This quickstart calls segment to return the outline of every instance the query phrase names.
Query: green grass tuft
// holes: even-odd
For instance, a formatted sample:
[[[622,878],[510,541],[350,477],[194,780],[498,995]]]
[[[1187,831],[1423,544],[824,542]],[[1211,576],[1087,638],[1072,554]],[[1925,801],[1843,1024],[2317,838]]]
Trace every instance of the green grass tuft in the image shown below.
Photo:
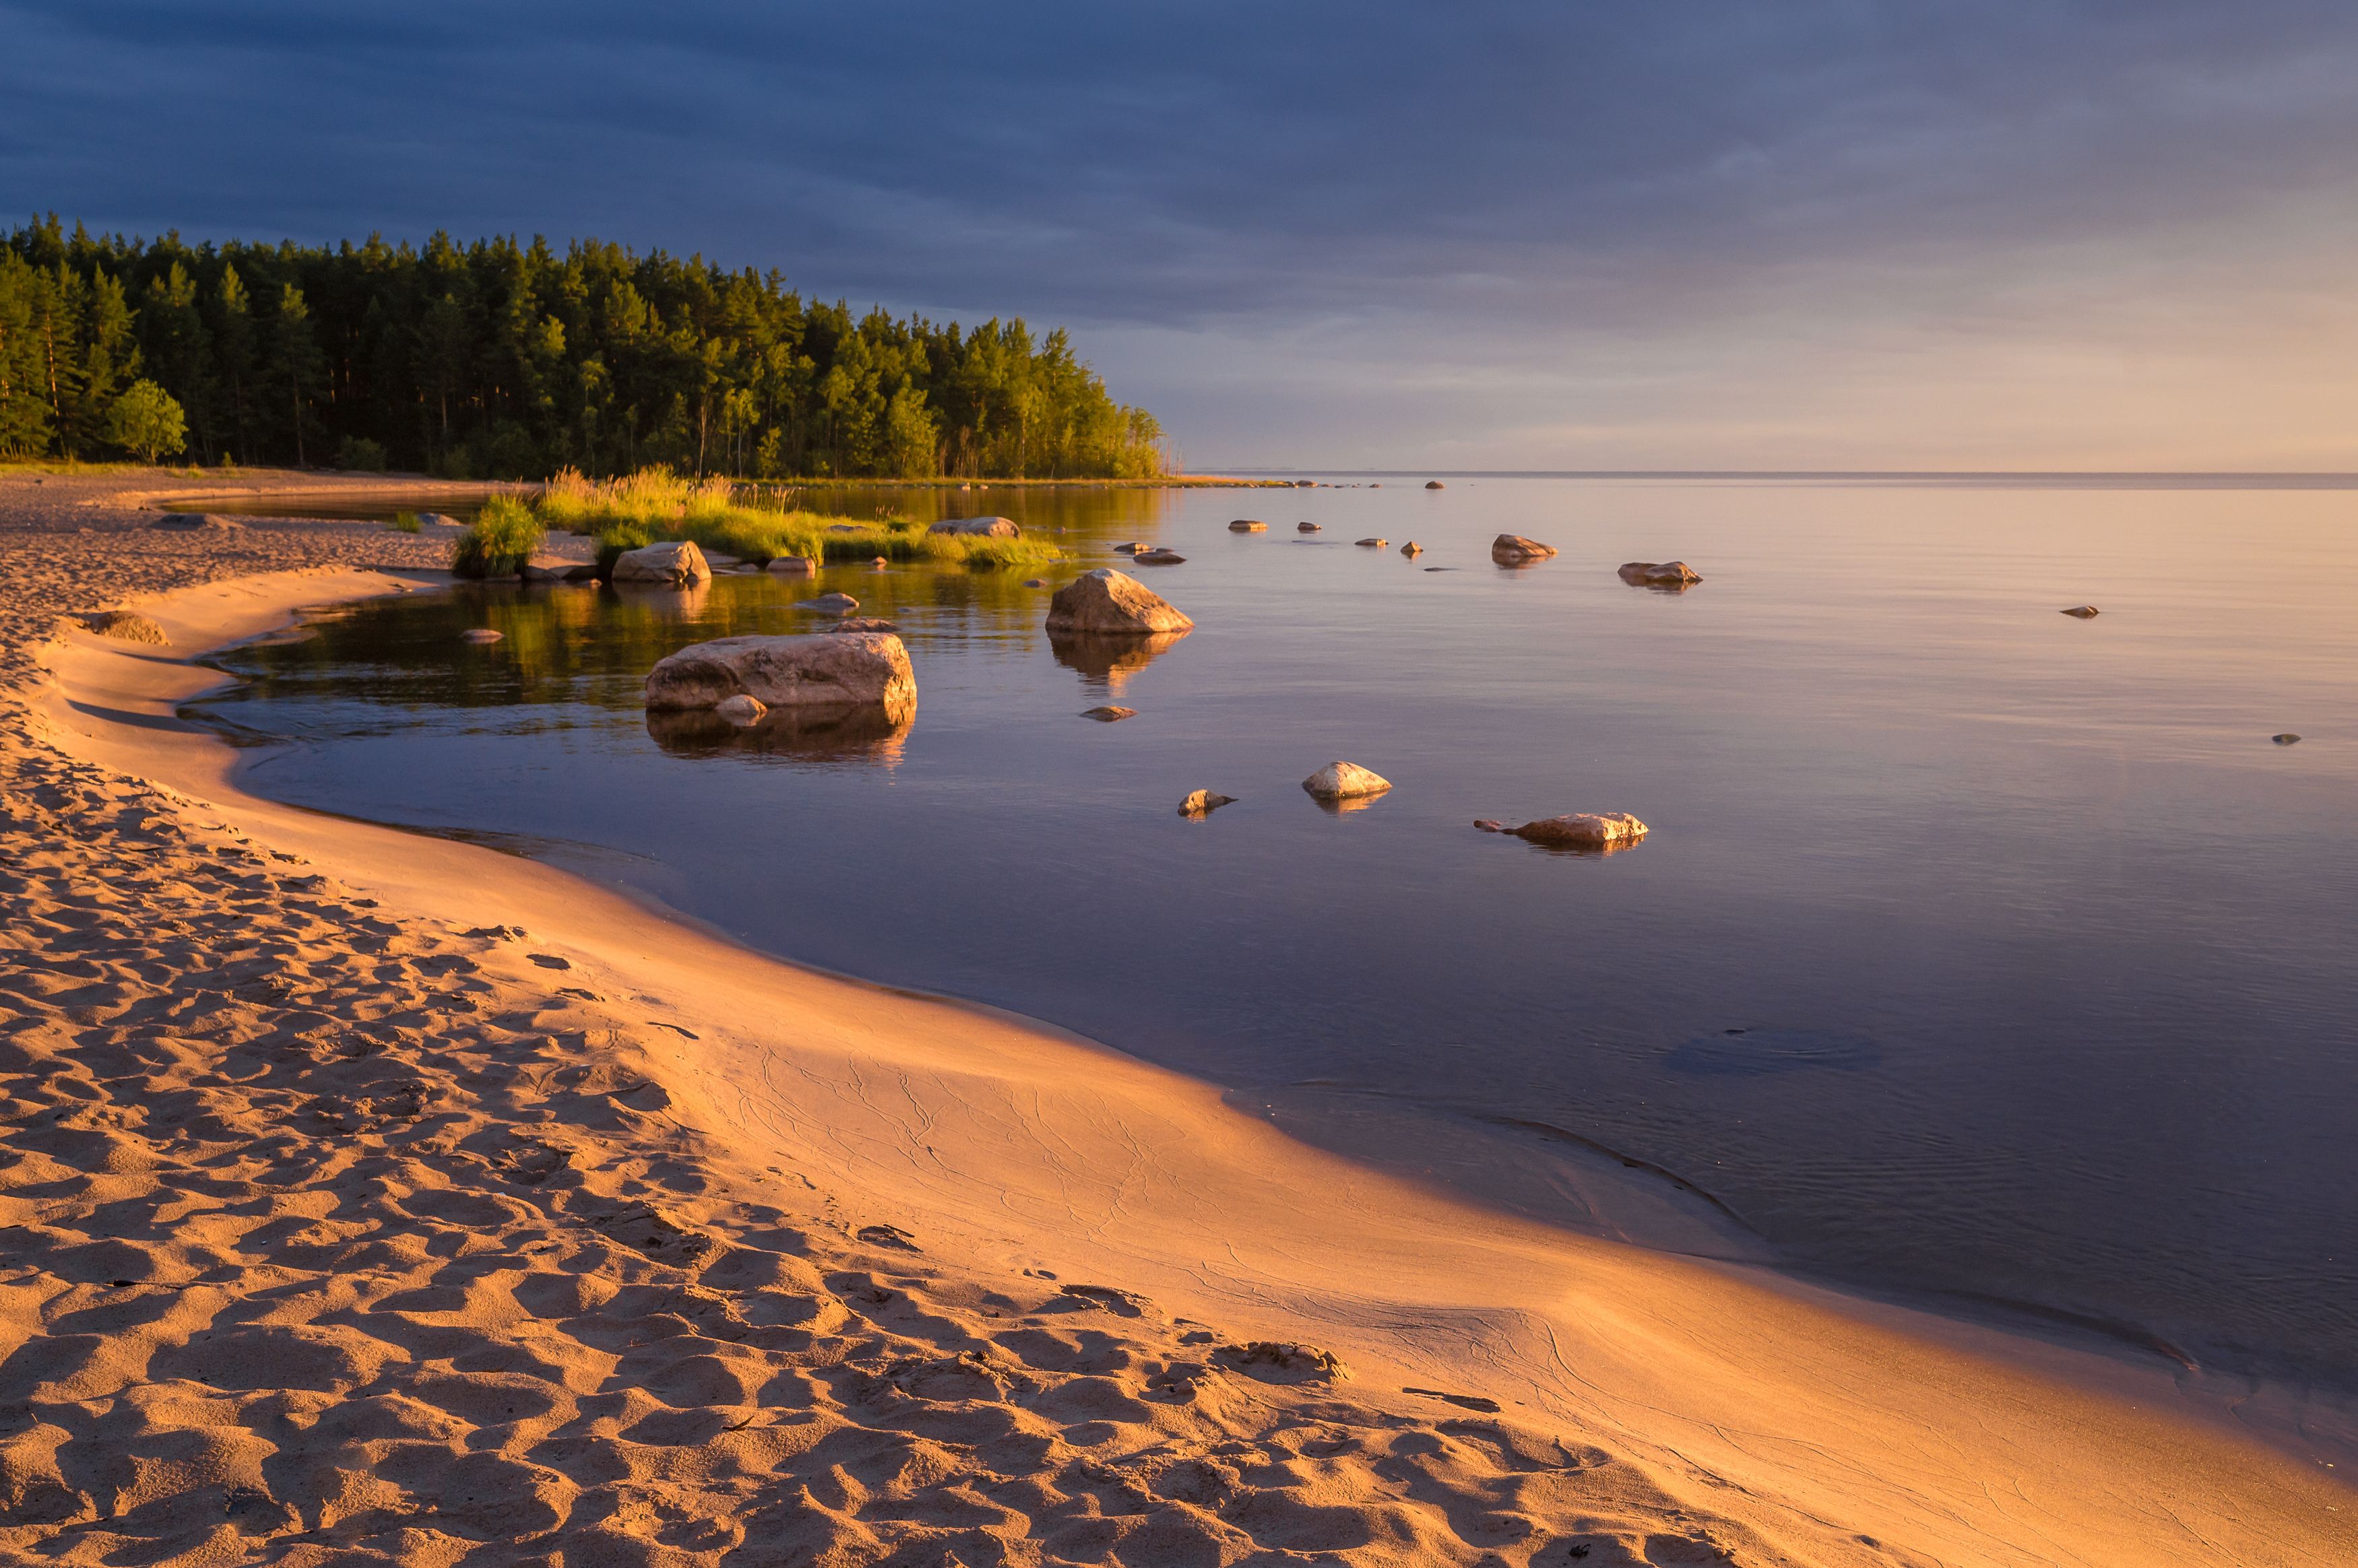
[[[451,571],[460,578],[501,578],[517,575],[525,562],[538,549],[545,536],[544,524],[525,503],[512,496],[499,495],[486,502],[476,520],[455,540]]]
[[[1062,550],[1027,538],[1003,539],[931,535],[923,524],[901,518],[861,520],[784,509],[722,480],[691,481],[656,468],[599,483],[568,470],[546,485],[536,502],[539,519],[549,526],[594,536],[602,564],[627,549],[663,540],[693,539],[703,549],[761,564],[787,555],[837,560],[932,561],[977,568],[1034,568],[1064,558]]]

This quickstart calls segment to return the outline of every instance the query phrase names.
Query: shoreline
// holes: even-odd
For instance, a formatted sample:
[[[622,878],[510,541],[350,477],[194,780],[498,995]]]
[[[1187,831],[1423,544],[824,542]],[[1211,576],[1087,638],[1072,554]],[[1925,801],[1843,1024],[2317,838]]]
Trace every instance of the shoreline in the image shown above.
[[[1036,1025],[955,1013],[940,1001],[871,994],[727,946],[531,861],[270,805],[227,785],[227,750],[209,734],[157,725],[195,671],[76,633],[58,667],[86,705],[107,708],[80,754],[155,777],[417,918],[490,925],[532,908],[535,946],[560,949],[577,969],[626,989],[654,973],[676,991],[727,1000],[669,1004],[698,1047],[658,1065],[675,1104],[704,1103],[713,1125],[759,1121],[843,1186],[883,1195],[970,1260],[1117,1280],[1163,1305],[1257,1333],[1318,1338],[1359,1371],[1336,1391],[1356,1397],[1422,1381],[1514,1403],[1520,1418],[1646,1455],[1644,1469],[1686,1489],[1706,1474],[1763,1509],[1748,1528],[1785,1532],[1826,1517],[1898,1546],[1972,1561],[2039,1561],[2029,1541],[2084,1530],[2095,1561],[2167,1561],[2195,1540],[2167,1524],[2160,1475],[2191,1465],[2243,1519],[2209,1520],[2212,1541],[2241,1538],[2252,1561],[2327,1561],[2344,1492],[2184,1412],[2152,1416],[2135,1406],[2183,1404],[2170,1381],[1992,1333],[1973,1351],[1974,1331],[1736,1268],[1682,1262],[1469,1209],[1295,1143],[1198,1086]],[[327,582],[245,582],[170,603],[176,651],[326,598]],[[827,1075],[892,1073],[926,1140]],[[741,1022],[766,1003],[769,1017],[825,1017],[833,1041],[784,1047]],[[2035,1530],[1983,1487],[2006,1476],[2041,1498]],[[1826,1372],[1887,1385],[1874,1398],[1816,1387]],[[1381,1260],[1391,1289],[1367,1291],[1369,1260]],[[804,1091],[782,1096],[771,1071],[799,1074]]]

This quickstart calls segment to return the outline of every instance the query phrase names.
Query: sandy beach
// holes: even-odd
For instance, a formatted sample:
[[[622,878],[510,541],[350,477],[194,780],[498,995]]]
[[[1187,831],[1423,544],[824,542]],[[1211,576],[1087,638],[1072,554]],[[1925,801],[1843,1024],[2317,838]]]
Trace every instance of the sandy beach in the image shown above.
[[[1768,1271],[1537,1226],[1298,1144],[1197,1083],[1028,1020],[793,968],[525,859],[278,806],[237,788],[230,748],[171,713],[222,678],[192,656],[283,626],[302,606],[433,588],[448,544],[363,524],[280,523],[159,533],[141,494],[192,494],[186,479],[0,475],[0,886],[7,909],[0,1024],[0,1551],[32,1563],[1466,1563],[2332,1564],[2358,1559],[2358,1497],[2341,1479],[2351,1430],[2282,1393],[2197,1377],[2157,1356],[2009,1334],[1841,1296]],[[73,617],[124,608],[152,619],[165,643],[105,635]],[[260,474],[240,485],[310,491],[332,480]]]

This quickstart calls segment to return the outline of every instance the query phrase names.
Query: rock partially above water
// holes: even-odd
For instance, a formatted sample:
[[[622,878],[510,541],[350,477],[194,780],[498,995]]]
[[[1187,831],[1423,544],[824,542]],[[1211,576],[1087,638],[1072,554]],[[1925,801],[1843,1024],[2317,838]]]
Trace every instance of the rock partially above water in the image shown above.
[[[942,520],[933,524],[928,530],[928,534],[1013,539],[1020,536],[1022,529],[1011,520],[999,515]]]
[[[839,592],[830,591],[797,604],[795,608],[801,611],[838,615],[848,615],[860,609],[860,601],[852,596]]]
[[[2286,732],[2271,736],[2272,743],[2280,746],[2288,746],[2299,742],[2303,738],[2297,733]]]
[[[1682,560],[1665,563],[1639,562],[1626,563],[1618,568],[1618,576],[1630,585],[1682,590],[1702,580],[1701,577]]]
[[[906,652],[898,635],[877,633],[838,633],[795,636],[740,636],[691,645],[662,659],[645,677],[646,703],[651,709],[711,709],[741,693],[772,707],[879,707],[899,715],[914,709],[917,692]]]
[[[1303,521],[1297,524],[1297,532],[1303,534],[1322,532],[1322,525],[1312,522]]]
[[[2083,620],[2095,618],[2100,612],[2097,608],[2090,605],[2081,605],[2061,611],[2061,613]]]
[[[473,644],[486,644],[494,643],[503,640],[504,633],[495,629],[486,628],[472,628],[461,633],[461,640]]]
[[[1428,490],[1441,490],[1445,488],[1444,484],[1437,480],[1425,482],[1424,488]]]
[[[1385,546],[1389,541],[1380,537],[1366,537],[1355,541],[1356,545],[1362,547],[1373,547],[1379,548]]]
[[[1078,716],[1101,722],[1110,723],[1136,716],[1136,710],[1115,705],[1103,705],[1085,710]]]
[[[1115,552],[1133,556],[1158,547],[1144,542],[1121,542],[1114,546]]]
[[[1230,532],[1249,533],[1267,532],[1268,525],[1265,522],[1247,519],[1232,520],[1228,525]]]
[[[1232,803],[1234,798],[1200,788],[1190,794],[1183,802],[1177,812],[1184,816],[1201,817],[1222,806]]]
[[[1022,586],[1028,589],[1043,589],[1050,586],[1046,579],[1034,578],[1031,579],[1025,579]]]
[[[741,693],[725,698],[714,707],[713,710],[716,715],[734,724],[747,725],[758,722],[768,711],[766,706],[758,699],[749,695]]]
[[[767,570],[782,575],[803,576],[816,576],[819,568],[817,561],[809,557],[795,556],[773,557],[768,564]]]
[[[1494,562],[1502,566],[1521,566],[1553,557],[1559,554],[1555,548],[1527,537],[1509,534],[1501,534],[1495,538],[1490,551]]]
[[[95,633],[122,641],[149,644],[168,644],[168,638],[160,624],[146,616],[133,611],[115,610],[84,614],[80,618],[86,628]]]
[[[1141,552],[1133,557],[1135,564],[1145,566],[1173,566],[1185,563],[1186,557],[1170,549],[1158,547],[1154,549]]]
[[[1186,615],[1127,575],[1108,568],[1085,573],[1055,593],[1045,624],[1049,632],[1095,635],[1143,635],[1192,630],[1195,623]]]
[[[610,579],[618,583],[657,583],[679,586],[708,581],[712,572],[699,546],[692,539],[654,544],[624,552],[615,560]]]
[[[1401,546],[1400,553],[1408,558],[1413,559],[1422,553],[1422,548],[1418,542],[1412,540]]]
[[[1369,770],[1349,762],[1337,760],[1303,781],[1302,787],[1315,797],[1325,800],[1339,800],[1372,795],[1389,791],[1392,786],[1390,782]]]
[[[1629,846],[1647,836],[1648,826],[1627,813],[1571,814],[1536,821],[1505,831],[1536,844],[1552,848],[1606,849]]]
[[[884,618],[854,616],[847,618],[828,630],[835,633],[886,633],[897,634],[901,630],[896,623]]]

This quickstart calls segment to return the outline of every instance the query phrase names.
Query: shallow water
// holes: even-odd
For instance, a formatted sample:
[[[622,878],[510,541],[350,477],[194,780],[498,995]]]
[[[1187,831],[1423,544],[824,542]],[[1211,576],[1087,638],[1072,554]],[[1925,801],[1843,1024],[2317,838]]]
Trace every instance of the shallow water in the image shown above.
[[[1799,1265],[1875,1285],[2018,1302],[2125,1325],[2202,1360],[2358,1383],[2358,498],[2346,491],[1454,480],[1440,492],[1391,478],[1381,488],[1293,492],[912,492],[911,511],[1003,511],[1099,565],[1122,538],[1171,543],[1188,564],[1137,573],[1197,619],[1198,631],[1158,654],[1054,647],[1040,628],[1047,596],[1004,576],[835,568],[815,582],[723,578],[699,595],[482,588],[342,610],[301,642],[239,650],[222,662],[252,681],[205,710],[303,743],[254,752],[246,783],[273,796],[409,825],[519,836],[551,859],[641,889],[785,957],[1004,1005],[1292,1108],[1290,1125],[1365,1150],[1368,1107],[1481,1139],[1500,1182],[1558,1129],[1685,1177]],[[639,677],[670,648],[725,633],[806,629],[793,603],[834,588],[903,627],[922,693],[913,726],[735,733],[642,714]],[[1653,834],[1613,856],[1553,854],[1469,826],[1578,810],[1634,811]],[[1324,811],[1297,782],[1338,756],[1375,768],[1398,786],[1364,811]],[[1678,557],[1706,579],[1683,596],[1625,587],[1617,563]],[[1559,546],[1559,558],[1517,572],[1490,566],[1487,542],[1504,528]],[[1197,786],[1239,797],[1205,821],[1174,815]],[[1077,715],[1109,700],[1140,711],[1110,726]],[[478,623],[508,633],[489,649],[456,640]],[[1378,1152],[1422,1169],[1410,1137]]]

